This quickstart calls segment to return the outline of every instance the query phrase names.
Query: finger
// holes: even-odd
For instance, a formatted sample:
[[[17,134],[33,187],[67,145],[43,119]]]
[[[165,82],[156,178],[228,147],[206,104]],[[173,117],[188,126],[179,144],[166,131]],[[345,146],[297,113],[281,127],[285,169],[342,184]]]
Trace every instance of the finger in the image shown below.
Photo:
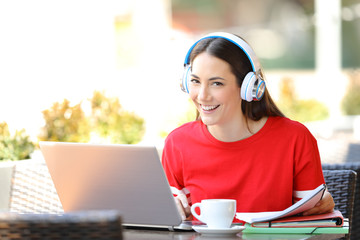
[[[313,208],[304,212],[303,213],[302,215],[306,216],[315,214],[319,214],[320,213],[318,208],[316,207]]]
[[[179,213],[182,219],[182,220],[186,220],[186,214],[184,210],[183,206],[181,202],[178,198],[175,198],[175,202]]]
[[[332,205],[326,202],[320,201],[315,207],[309,210],[304,212],[303,215],[305,216],[309,215],[320,214],[334,211]]]
[[[179,199],[183,207],[184,212],[187,220],[191,215],[191,211],[190,206],[187,199],[186,195],[182,194],[180,195],[178,195],[178,199]]]
[[[186,217],[187,218],[191,216],[191,209],[189,205],[187,206],[189,207],[184,208],[185,213]]]
[[[334,210],[335,204],[335,203],[331,194],[327,191],[325,193],[325,198],[324,196],[323,201],[325,201],[327,206],[327,210],[330,212]]]
[[[181,201],[183,207],[185,208],[189,207],[188,201],[186,195],[182,194],[180,194],[176,197]]]
[[[325,192],[323,199],[317,203],[315,207],[316,207],[318,212],[317,213],[319,214],[328,212],[332,212],[334,208],[335,204],[331,195],[329,192]]]
[[[307,215],[320,214],[324,213],[331,212],[334,210],[335,204],[331,195],[327,190],[324,194],[323,198],[315,205],[315,207],[309,210],[304,212],[303,215]]]

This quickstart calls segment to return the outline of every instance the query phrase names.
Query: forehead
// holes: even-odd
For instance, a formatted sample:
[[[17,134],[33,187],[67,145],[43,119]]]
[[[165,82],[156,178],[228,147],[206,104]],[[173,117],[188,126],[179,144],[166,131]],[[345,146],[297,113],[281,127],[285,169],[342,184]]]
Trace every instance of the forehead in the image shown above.
[[[204,71],[209,72],[231,72],[231,68],[229,64],[225,61],[206,52],[203,52],[194,58],[192,65],[192,72]]]

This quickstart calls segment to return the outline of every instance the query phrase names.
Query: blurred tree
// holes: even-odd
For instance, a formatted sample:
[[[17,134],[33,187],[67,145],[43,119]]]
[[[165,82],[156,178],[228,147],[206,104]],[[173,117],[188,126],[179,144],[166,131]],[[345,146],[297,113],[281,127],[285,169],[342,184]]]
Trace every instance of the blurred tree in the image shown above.
[[[295,87],[292,80],[288,78],[284,78],[280,86],[280,96],[278,102],[277,100],[277,105],[286,116],[294,120],[302,122],[307,122],[319,120],[323,120],[329,117],[329,113],[327,108],[324,104],[314,99],[302,100],[298,100],[294,92]]]
[[[145,130],[145,123],[143,119],[133,113],[124,110],[121,105],[118,98],[112,98],[106,97],[104,93],[97,91],[95,91],[92,99],[91,100],[92,113],[91,117],[91,121],[92,128],[100,137],[104,138],[109,139],[111,143],[134,144],[140,142],[144,134]]]
[[[16,131],[14,136],[11,136],[7,123],[3,122],[4,123],[0,123],[0,160],[19,160],[26,159],[30,158],[30,154],[34,151],[35,145],[31,141],[23,128],[21,131]]]
[[[349,115],[360,115],[360,73],[358,73],[351,76],[350,77],[350,83],[347,91],[341,103],[342,111],[343,109],[344,114]]]
[[[62,103],[54,103],[51,109],[43,111],[43,116],[46,123],[42,130],[42,134],[39,136],[39,140],[52,141],[75,142],[88,142],[94,135],[98,137],[95,141],[100,142],[104,142],[128,144],[134,144],[140,142],[145,132],[144,120],[133,113],[124,110],[119,102],[118,98],[107,98],[103,92],[95,91],[91,100],[91,115],[86,117],[79,103],[71,108],[69,101],[65,99]]]
[[[72,107],[70,106],[70,102],[65,98],[62,103],[55,102],[51,108],[42,112],[45,120],[45,125],[42,129],[42,131],[39,136],[39,140],[46,141],[78,142],[87,142],[90,138],[89,129],[89,125],[84,113],[81,108],[80,103]]]

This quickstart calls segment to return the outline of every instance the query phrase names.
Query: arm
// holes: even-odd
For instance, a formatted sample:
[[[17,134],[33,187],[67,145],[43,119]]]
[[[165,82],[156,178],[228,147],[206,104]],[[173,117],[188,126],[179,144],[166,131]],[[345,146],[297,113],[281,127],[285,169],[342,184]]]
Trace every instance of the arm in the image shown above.
[[[309,131],[304,137],[297,142],[299,151],[297,151],[296,160],[297,165],[296,172],[295,185],[297,189],[311,189],[315,186],[322,182],[325,183],[324,180],[321,165],[321,161],[316,139],[312,135]],[[333,199],[330,193],[326,190],[324,193],[323,197],[313,208],[308,210],[303,213],[303,215],[311,215],[332,212],[334,209],[335,204]],[[300,196],[301,199],[301,193]]]
[[[162,156],[162,164],[172,192],[178,211],[181,216],[182,220],[191,220],[191,214],[189,200],[190,202],[190,193],[184,186],[182,179],[183,179],[182,174],[182,168],[180,158],[181,154],[177,154],[172,147],[171,141],[166,141]]]

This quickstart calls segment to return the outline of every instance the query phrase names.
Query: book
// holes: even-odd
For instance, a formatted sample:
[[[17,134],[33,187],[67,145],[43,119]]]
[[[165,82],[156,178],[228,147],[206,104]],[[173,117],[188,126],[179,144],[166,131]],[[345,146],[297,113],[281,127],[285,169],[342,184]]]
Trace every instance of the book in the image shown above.
[[[321,214],[304,216],[293,216],[277,219],[272,221],[262,222],[256,222],[251,224],[252,227],[272,228],[301,227],[343,227],[344,219],[342,213],[338,210],[332,211],[334,212]]]
[[[298,234],[348,234],[349,232],[349,226],[347,221],[344,221],[344,222],[343,226],[339,227],[269,227],[252,227],[250,223],[245,223],[245,228],[242,232],[244,238],[244,234],[252,234],[248,236],[253,238],[254,234],[260,234],[257,236],[266,235],[264,236],[269,236],[269,234],[282,234],[291,234],[291,236]],[[278,238],[283,239],[283,235],[279,235]]]
[[[241,212],[236,213],[236,218],[240,220],[248,223],[261,222],[267,222],[272,220],[286,217],[295,215],[301,213],[314,207],[321,199],[326,189],[325,184],[322,184],[315,189],[311,191],[304,197],[299,201],[287,208],[282,211],[262,212],[241,213]]]

